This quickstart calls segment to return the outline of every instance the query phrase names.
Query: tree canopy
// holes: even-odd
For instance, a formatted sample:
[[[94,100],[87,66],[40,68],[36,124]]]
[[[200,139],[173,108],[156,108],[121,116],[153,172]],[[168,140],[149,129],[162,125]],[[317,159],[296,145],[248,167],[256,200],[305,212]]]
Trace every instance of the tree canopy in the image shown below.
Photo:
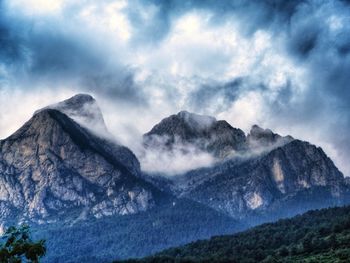
[[[0,247],[0,263],[19,263],[24,261],[36,263],[40,261],[38,260],[45,255],[46,251],[45,240],[32,241],[30,234],[30,229],[28,225],[25,224],[18,227],[12,226],[7,229],[1,238],[4,240]]]

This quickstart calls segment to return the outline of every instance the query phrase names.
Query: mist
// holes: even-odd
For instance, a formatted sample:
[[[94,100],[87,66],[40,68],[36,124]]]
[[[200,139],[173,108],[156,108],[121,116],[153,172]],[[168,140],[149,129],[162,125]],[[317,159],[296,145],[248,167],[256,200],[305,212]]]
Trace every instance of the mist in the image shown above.
[[[123,1],[56,1],[52,4],[37,0],[1,0],[0,5],[0,138],[7,137],[22,125],[38,109],[65,99],[77,93],[88,93],[95,97],[101,108],[109,131],[121,143],[133,149],[135,139],[151,129],[153,125],[165,117],[185,109],[195,113],[204,114],[227,120],[231,125],[242,129],[247,133],[254,123],[269,128],[278,133],[291,135],[296,138],[309,141],[322,147],[345,175],[350,175],[350,167],[347,160],[350,153],[348,131],[350,127],[349,80],[350,59],[349,55],[350,7],[347,1],[237,1],[222,1],[218,2],[190,0],[186,2],[141,0]],[[196,162],[201,163],[211,162],[204,157],[200,157]]]

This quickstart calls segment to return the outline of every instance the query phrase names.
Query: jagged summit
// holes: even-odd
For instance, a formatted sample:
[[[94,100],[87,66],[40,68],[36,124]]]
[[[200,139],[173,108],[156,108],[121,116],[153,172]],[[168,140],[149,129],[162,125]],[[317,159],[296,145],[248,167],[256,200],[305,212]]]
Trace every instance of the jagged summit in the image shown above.
[[[223,120],[217,121],[214,117],[196,114],[185,111],[180,111],[178,114],[169,116],[153,127],[150,132],[146,133],[143,137],[145,146],[153,148],[156,147],[167,148],[171,151],[174,146],[183,145],[190,145],[194,146],[200,150],[211,153],[217,157],[225,157],[230,151],[240,151],[244,149],[246,142],[246,138],[244,132],[239,129],[233,128],[230,124]]]
[[[216,121],[214,117],[202,115],[191,113],[187,111],[181,111],[178,113],[170,116],[164,119],[158,124],[153,127],[149,134],[166,135],[170,136],[172,135],[176,135],[184,139],[197,136],[211,128]]]
[[[201,115],[193,113],[191,113],[187,111],[180,111],[177,115],[180,119],[184,120],[188,125],[195,129],[202,130],[210,128],[216,121],[217,120],[213,117],[205,115]]]
[[[65,100],[48,106],[35,112],[34,115],[39,112],[48,109],[55,109],[65,114],[76,121],[80,124],[93,131],[100,135],[103,135],[109,137],[110,135],[107,130],[102,113],[95,99],[91,95],[87,94],[77,94],[70,98]]]
[[[155,197],[159,191],[140,178],[140,165],[134,154],[127,148],[108,140],[99,137],[75,121],[60,110],[48,107],[39,111],[17,131],[5,140],[0,141],[0,217],[1,221],[14,220],[33,220],[39,222],[55,221],[61,216],[70,219],[83,216],[99,217],[117,214],[131,214],[146,210],[154,206],[157,202]],[[68,104],[64,101],[61,105],[68,107],[72,100],[68,100]],[[91,99],[85,96],[78,99]],[[80,105],[86,105],[86,101]]]
[[[295,139],[291,136],[282,136],[278,134],[273,132],[269,129],[264,129],[260,127],[257,125],[253,125],[248,135],[247,136],[247,140],[250,145],[251,148],[271,147],[272,146],[276,145],[276,146],[285,144],[294,140]]]
[[[194,217],[188,215],[196,214],[203,208],[216,211],[213,217],[224,213],[233,218],[254,222],[272,220],[317,208],[348,203],[350,199],[350,190],[349,183],[321,149],[309,143],[278,135],[270,130],[254,125],[247,136],[239,129],[233,127],[226,121],[183,111],[170,116],[154,126],[150,132],[144,135],[145,152],[154,154],[151,148],[158,147],[161,143],[160,153],[168,156],[174,161],[173,149],[178,150],[179,144],[184,146],[180,152],[182,162],[194,162],[189,158],[199,152],[185,150],[192,147],[204,152],[208,156],[216,160],[207,165],[203,162],[194,169],[164,177],[161,173],[149,174],[141,171],[139,161],[129,149],[107,138],[98,136],[87,127],[97,122],[104,125],[102,114],[93,97],[83,94],[79,94],[69,99],[37,111],[22,127],[9,137],[0,141],[0,221],[4,224],[14,224],[25,221],[40,223],[58,222],[58,226],[74,224],[89,217],[89,222],[98,222],[97,218],[114,215],[129,215],[131,219],[143,220],[149,217],[148,224],[157,231],[160,217],[163,225],[163,212],[170,208],[176,212],[177,218],[186,218],[177,223],[184,225]],[[184,198],[186,210],[180,207],[178,198]],[[134,216],[130,215],[149,211],[145,216]],[[154,158],[155,162],[161,163],[164,159]],[[126,231],[130,230],[130,226],[126,225]],[[238,153],[235,158],[231,153]],[[213,224],[221,226],[221,222]],[[209,219],[204,213],[203,218]]]
[[[251,151],[258,152],[263,152],[290,142],[295,139],[290,136],[282,136],[273,132],[269,129],[264,129],[254,124],[247,136],[241,129],[232,127],[226,120],[217,120],[213,117],[191,113],[187,111],[180,111],[179,113],[169,116],[153,127],[149,132],[144,135],[144,143],[146,147],[159,148],[166,148],[172,150],[173,146],[184,145],[191,145],[196,147],[201,150],[212,154],[220,159],[232,156],[236,156],[237,153],[241,154],[250,155]]]
[[[88,94],[81,93],[77,94],[68,99],[65,100],[65,101],[68,105],[69,103],[77,105],[78,104],[83,104],[89,102],[95,102],[96,100],[89,94]]]

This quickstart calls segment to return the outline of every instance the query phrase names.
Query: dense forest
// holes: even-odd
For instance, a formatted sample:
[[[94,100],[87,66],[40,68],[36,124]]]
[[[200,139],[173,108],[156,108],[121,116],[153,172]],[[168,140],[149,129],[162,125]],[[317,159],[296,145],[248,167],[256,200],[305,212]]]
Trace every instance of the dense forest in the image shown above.
[[[274,223],[269,223],[258,226],[251,229],[234,235],[213,237],[209,240],[197,241],[181,247],[172,248],[143,259],[128,260],[129,263],[134,262],[238,262],[242,263],[255,262],[342,262],[350,262],[350,206],[333,208],[310,211],[304,214],[288,219],[280,220]]]
[[[110,262],[114,259],[116,254],[119,259],[124,259],[130,257],[140,257],[152,254],[167,248],[185,244],[194,240],[209,238],[214,235],[234,233],[243,227],[241,224],[229,217],[219,213],[212,209],[186,199],[180,199],[175,202],[163,204],[163,205],[147,212],[131,215],[106,217],[99,219],[90,219],[73,224],[64,222],[48,224],[44,228],[40,225],[32,225],[33,235],[37,238],[42,238],[46,240],[47,249],[47,253],[43,261],[52,263],[57,262]]]

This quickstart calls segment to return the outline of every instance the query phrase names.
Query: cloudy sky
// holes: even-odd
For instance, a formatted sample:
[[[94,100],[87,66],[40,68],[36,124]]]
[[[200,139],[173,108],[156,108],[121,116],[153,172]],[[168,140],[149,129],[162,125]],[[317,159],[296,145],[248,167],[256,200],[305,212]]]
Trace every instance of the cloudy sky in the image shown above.
[[[185,109],[196,113],[212,115],[219,119],[224,119],[247,132],[253,123],[268,127],[282,134],[289,134],[321,146],[343,172],[350,177],[350,167],[348,160],[350,146],[350,0],[316,1],[252,0],[248,1],[170,0],[91,1],[87,0],[0,0],[0,139],[8,136],[29,118],[35,110],[48,104],[64,99],[79,92],[91,93],[98,100],[110,129],[117,138],[127,144],[133,138],[148,130],[163,117]]]

